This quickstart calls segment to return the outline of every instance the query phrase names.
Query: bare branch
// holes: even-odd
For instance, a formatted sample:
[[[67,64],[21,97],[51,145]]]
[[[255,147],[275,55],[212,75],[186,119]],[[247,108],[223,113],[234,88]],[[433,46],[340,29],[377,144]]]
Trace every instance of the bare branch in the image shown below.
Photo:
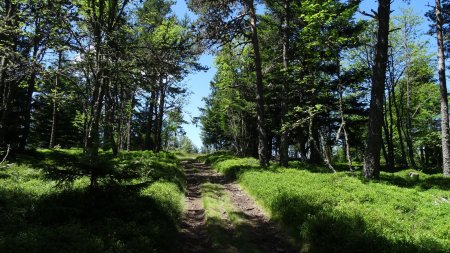
[[[6,153],[4,157],[0,163],[0,165],[4,163],[9,154],[10,150],[10,144],[8,144],[7,147]]]
[[[371,10],[372,14],[364,11],[359,11],[359,13],[365,16],[366,16],[370,17],[374,19],[378,19],[378,13],[372,9]]]

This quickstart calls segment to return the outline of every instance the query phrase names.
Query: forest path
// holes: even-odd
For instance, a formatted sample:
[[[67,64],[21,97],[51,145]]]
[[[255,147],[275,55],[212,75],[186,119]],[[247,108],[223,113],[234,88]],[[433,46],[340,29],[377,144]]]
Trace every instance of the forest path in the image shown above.
[[[271,222],[254,201],[236,183],[228,181],[224,176],[216,172],[206,165],[192,160],[182,161],[187,180],[187,185],[185,203],[185,213],[182,220],[181,231],[182,252],[298,252],[289,243],[275,224]]]

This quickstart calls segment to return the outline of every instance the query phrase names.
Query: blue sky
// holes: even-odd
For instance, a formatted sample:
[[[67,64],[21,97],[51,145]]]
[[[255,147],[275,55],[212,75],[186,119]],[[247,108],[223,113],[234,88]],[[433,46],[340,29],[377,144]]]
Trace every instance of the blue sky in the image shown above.
[[[200,63],[211,68],[207,71],[198,72],[188,75],[184,81],[192,93],[189,99],[189,103],[184,108],[185,116],[185,120],[191,124],[184,124],[183,127],[189,137],[198,148],[202,148],[202,143],[200,135],[201,130],[199,125],[198,127],[191,123],[192,119],[200,115],[198,108],[203,107],[204,103],[202,100],[203,97],[207,97],[209,95],[210,87],[210,83],[214,76],[216,70],[213,66],[214,56],[207,54],[203,54],[200,59]],[[176,4],[173,8],[174,13],[179,17],[183,17],[187,14],[192,19],[196,18],[187,8],[185,0],[177,0]]]
[[[212,55],[204,54],[200,59],[201,64],[211,68],[205,72],[199,72],[188,75],[184,81],[192,93],[190,96],[189,102],[184,108],[185,114],[186,114],[185,118],[190,124],[182,125],[188,136],[198,148],[202,147],[202,142],[200,136],[201,131],[200,126],[196,126],[191,123],[193,117],[198,117],[200,113],[198,109],[199,107],[203,107],[204,103],[201,98],[208,96],[210,87],[209,85],[214,76],[216,70],[213,65],[214,58]],[[403,0],[395,0],[392,8],[394,11],[392,15],[401,15],[401,8],[411,7],[417,15],[424,17],[425,12],[430,9],[429,5],[433,5],[435,1],[429,0],[411,0],[409,5]],[[176,6],[172,7],[175,14],[180,17],[187,15],[193,19],[194,15],[190,13],[186,5],[185,0],[177,0]],[[377,10],[377,1],[373,0],[363,0],[359,10],[368,12],[372,9]],[[425,23],[422,28],[425,32],[429,26],[428,21],[424,18]],[[435,43],[431,40],[431,51],[434,47]]]

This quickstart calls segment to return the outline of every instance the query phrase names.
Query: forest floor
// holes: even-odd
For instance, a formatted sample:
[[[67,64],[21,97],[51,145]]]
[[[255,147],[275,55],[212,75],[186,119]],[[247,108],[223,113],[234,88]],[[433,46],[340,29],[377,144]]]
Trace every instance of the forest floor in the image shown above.
[[[450,251],[450,223],[450,180],[435,171],[426,172],[409,169],[394,172],[381,172],[380,180],[368,182],[364,179],[360,170],[350,173],[346,167],[337,167],[338,173],[332,173],[325,167],[292,161],[287,168],[272,162],[267,168],[261,168],[256,158],[239,158],[224,152],[201,156],[196,159],[211,166],[215,171],[239,184],[270,216],[271,220],[282,226],[283,230],[290,235],[301,252],[425,252],[433,253]],[[408,175],[413,172],[419,175],[416,179]]]
[[[67,149],[49,150],[41,149],[17,155],[6,164],[0,165],[0,252],[73,253],[100,252],[176,252],[177,245],[174,241],[178,234],[178,225],[183,213],[185,178],[178,160],[174,155],[164,152],[157,154],[142,151],[121,153],[117,158],[106,152],[100,152],[97,162],[85,162],[82,149]],[[104,175],[99,182],[98,188],[91,191],[86,171],[103,169]]]
[[[206,165],[193,160],[186,160],[182,162],[187,180],[185,206],[185,213],[182,219],[181,232],[183,252],[295,252],[293,247],[275,223],[271,222],[261,209],[236,183],[232,182]]]
[[[52,150],[41,149],[18,155],[0,167],[0,252],[43,252],[47,253],[120,252],[295,252],[356,252],[422,252],[427,253],[450,252],[450,179],[442,177],[440,172],[415,171],[410,169],[393,172],[381,172],[380,180],[367,182],[361,175],[361,171],[350,173],[344,168],[336,173],[330,173],[328,168],[291,161],[287,169],[272,162],[269,167],[262,169],[255,158],[238,158],[226,153],[218,153],[196,157],[163,152],[157,154],[145,151],[124,152],[115,158],[110,152],[100,152],[97,162],[86,161],[80,149]],[[91,190],[88,171],[102,172],[98,187]],[[420,177],[410,178],[410,172],[418,173]]]

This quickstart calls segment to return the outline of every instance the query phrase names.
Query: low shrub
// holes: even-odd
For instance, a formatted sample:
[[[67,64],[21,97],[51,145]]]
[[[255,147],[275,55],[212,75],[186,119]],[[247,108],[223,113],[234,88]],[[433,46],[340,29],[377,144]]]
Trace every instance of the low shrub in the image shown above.
[[[217,151],[211,154],[198,156],[197,159],[198,161],[203,162],[209,165],[212,165],[218,162],[223,161],[234,158],[236,158],[231,152],[227,151]]]
[[[242,171],[247,171],[253,169],[259,169],[259,161],[254,158],[233,158],[231,159],[221,160],[216,162],[214,166],[215,169],[223,174],[227,177],[232,179],[236,179]]]
[[[382,173],[382,180],[375,182],[364,181],[360,176],[344,172],[339,172],[335,174],[325,173],[310,167],[302,168],[300,164],[296,164],[296,168],[282,168],[273,165],[264,170],[258,168],[256,159],[237,159],[233,158],[216,163],[213,167],[226,174],[230,169],[237,176],[240,183],[271,215],[273,219],[280,221],[293,237],[309,252],[450,252],[450,192],[448,191],[449,181],[441,176],[419,173],[418,179],[412,179],[408,176],[411,171],[402,171],[395,173]]]
[[[85,176],[80,176],[68,187],[57,187],[59,181],[48,177],[48,166],[61,170],[78,165],[83,154],[77,151],[65,150],[50,151],[46,150],[37,150],[33,155],[19,156],[14,165],[0,170],[0,252],[162,252],[175,251],[177,246],[172,242],[178,235],[177,228],[183,208],[183,194],[184,176],[174,155],[166,153],[154,154],[150,152],[126,152],[115,158],[106,153],[100,155],[111,165],[117,179],[112,183],[106,179],[94,193],[88,189],[89,179]]]

